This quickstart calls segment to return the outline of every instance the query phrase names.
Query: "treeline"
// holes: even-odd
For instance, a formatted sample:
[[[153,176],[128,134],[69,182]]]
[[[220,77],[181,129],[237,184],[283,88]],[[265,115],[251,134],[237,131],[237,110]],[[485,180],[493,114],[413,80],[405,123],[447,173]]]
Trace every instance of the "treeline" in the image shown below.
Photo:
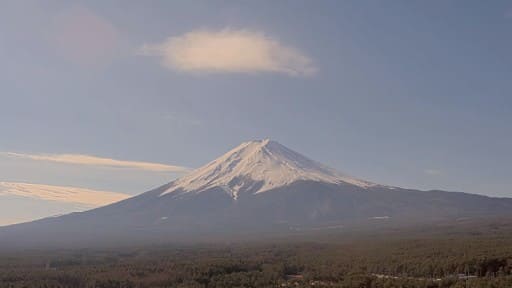
[[[473,287],[512,287],[512,237],[508,235],[496,235],[491,237],[482,236],[474,237],[461,236],[414,239],[388,239],[384,237],[371,237],[347,241],[319,243],[242,244],[206,246],[136,248],[119,250],[39,251],[25,252],[21,254],[0,253],[0,287],[99,287],[192,287],[215,288],[238,287],[328,287],[367,288],[408,287],[412,288]]]

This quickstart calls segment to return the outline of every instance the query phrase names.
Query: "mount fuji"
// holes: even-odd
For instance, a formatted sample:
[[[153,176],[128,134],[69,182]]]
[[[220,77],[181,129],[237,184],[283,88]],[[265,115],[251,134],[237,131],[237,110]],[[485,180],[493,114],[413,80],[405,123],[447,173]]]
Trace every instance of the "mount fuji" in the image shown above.
[[[340,229],[352,226],[379,225],[383,223],[407,224],[434,223],[440,221],[512,216],[512,198],[496,198],[459,192],[431,191],[422,191],[382,185],[348,176],[302,155],[276,142],[267,139],[243,143],[215,160],[170,183],[120,202],[85,212],[75,213],[0,228],[0,246],[69,245],[92,245],[96,243],[134,243],[144,241],[176,241],[188,239],[201,241],[209,238],[243,234],[257,235],[309,230]]]

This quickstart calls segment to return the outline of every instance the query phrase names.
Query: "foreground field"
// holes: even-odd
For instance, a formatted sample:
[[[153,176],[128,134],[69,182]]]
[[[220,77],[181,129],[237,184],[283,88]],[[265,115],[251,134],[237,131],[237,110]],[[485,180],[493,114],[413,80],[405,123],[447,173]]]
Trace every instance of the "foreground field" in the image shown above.
[[[209,287],[347,287],[512,287],[512,233],[508,230],[490,226],[487,230],[478,232],[449,233],[427,236],[414,232],[391,236],[387,234],[352,236],[328,236],[316,241],[291,239],[262,243],[248,243],[204,245],[169,245],[149,248],[95,249],[44,251],[2,252],[0,259],[0,287]]]

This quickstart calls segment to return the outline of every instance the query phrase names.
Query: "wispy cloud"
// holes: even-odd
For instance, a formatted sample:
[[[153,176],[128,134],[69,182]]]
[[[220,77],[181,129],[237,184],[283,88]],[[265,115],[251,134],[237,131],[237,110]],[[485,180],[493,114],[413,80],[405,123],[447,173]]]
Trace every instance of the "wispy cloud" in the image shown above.
[[[306,76],[314,74],[316,70],[312,60],[295,48],[287,46],[272,38],[260,32],[245,30],[224,29],[219,31],[207,30],[195,30],[180,36],[171,37],[161,43],[144,45],[140,50],[140,54],[150,56],[161,56],[164,67],[190,72],[222,72],[239,73],[262,72],[274,72],[287,74],[293,76]]]
[[[78,154],[30,154],[7,152],[2,152],[0,153],[8,157],[28,159],[38,161],[45,161],[69,164],[97,166],[136,169],[162,172],[167,172],[184,173],[190,171],[186,167],[170,165],[158,163],[133,161],[119,160],[94,156]]]
[[[102,64],[109,59],[114,56],[119,44],[119,33],[115,27],[109,21],[93,11],[83,6],[75,5],[63,10],[55,16],[53,26],[50,33],[50,40],[55,46],[59,54],[72,61],[82,65],[97,65]]]
[[[73,187],[57,186],[37,184],[20,183],[16,182],[0,182],[0,196],[18,196],[39,199],[49,201],[53,201],[83,205],[90,208],[98,207],[120,201],[128,198],[131,196],[125,194],[114,192],[102,191],[80,188]]]

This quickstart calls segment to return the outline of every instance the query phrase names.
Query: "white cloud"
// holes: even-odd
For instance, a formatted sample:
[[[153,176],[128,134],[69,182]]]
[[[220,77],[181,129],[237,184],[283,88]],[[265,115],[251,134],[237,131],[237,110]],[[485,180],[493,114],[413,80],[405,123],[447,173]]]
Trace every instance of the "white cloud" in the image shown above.
[[[274,72],[287,74],[293,76],[306,76],[314,74],[316,70],[312,60],[296,49],[282,44],[278,41],[259,32],[244,30],[223,29],[219,31],[205,30],[196,30],[177,37],[171,37],[161,43],[144,45],[141,49],[141,54],[149,56],[161,56],[164,67],[191,72],[198,72],[202,71],[211,72],[247,73],[254,72]]]
[[[84,165],[110,167],[127,168],[160,172],[169,172],[182,173],[190,171],[185,167],[156,163],[147,162],[129,161],[98,157],[89,155],[75,154],[28,154],[8,152],[4,152],[0,154],[10,157],[20,158],[41,161],[56,162],[58,163]]]
[[[17,196],[26,197],[49,201],[53,201],[83,205],[89,208],[97,207],[117,202],[128,198],[131,196],[124,194],[115,192],[101,191],[81,188],[71,187],[34,184],[11,182],[0,182],[0,196]]]

